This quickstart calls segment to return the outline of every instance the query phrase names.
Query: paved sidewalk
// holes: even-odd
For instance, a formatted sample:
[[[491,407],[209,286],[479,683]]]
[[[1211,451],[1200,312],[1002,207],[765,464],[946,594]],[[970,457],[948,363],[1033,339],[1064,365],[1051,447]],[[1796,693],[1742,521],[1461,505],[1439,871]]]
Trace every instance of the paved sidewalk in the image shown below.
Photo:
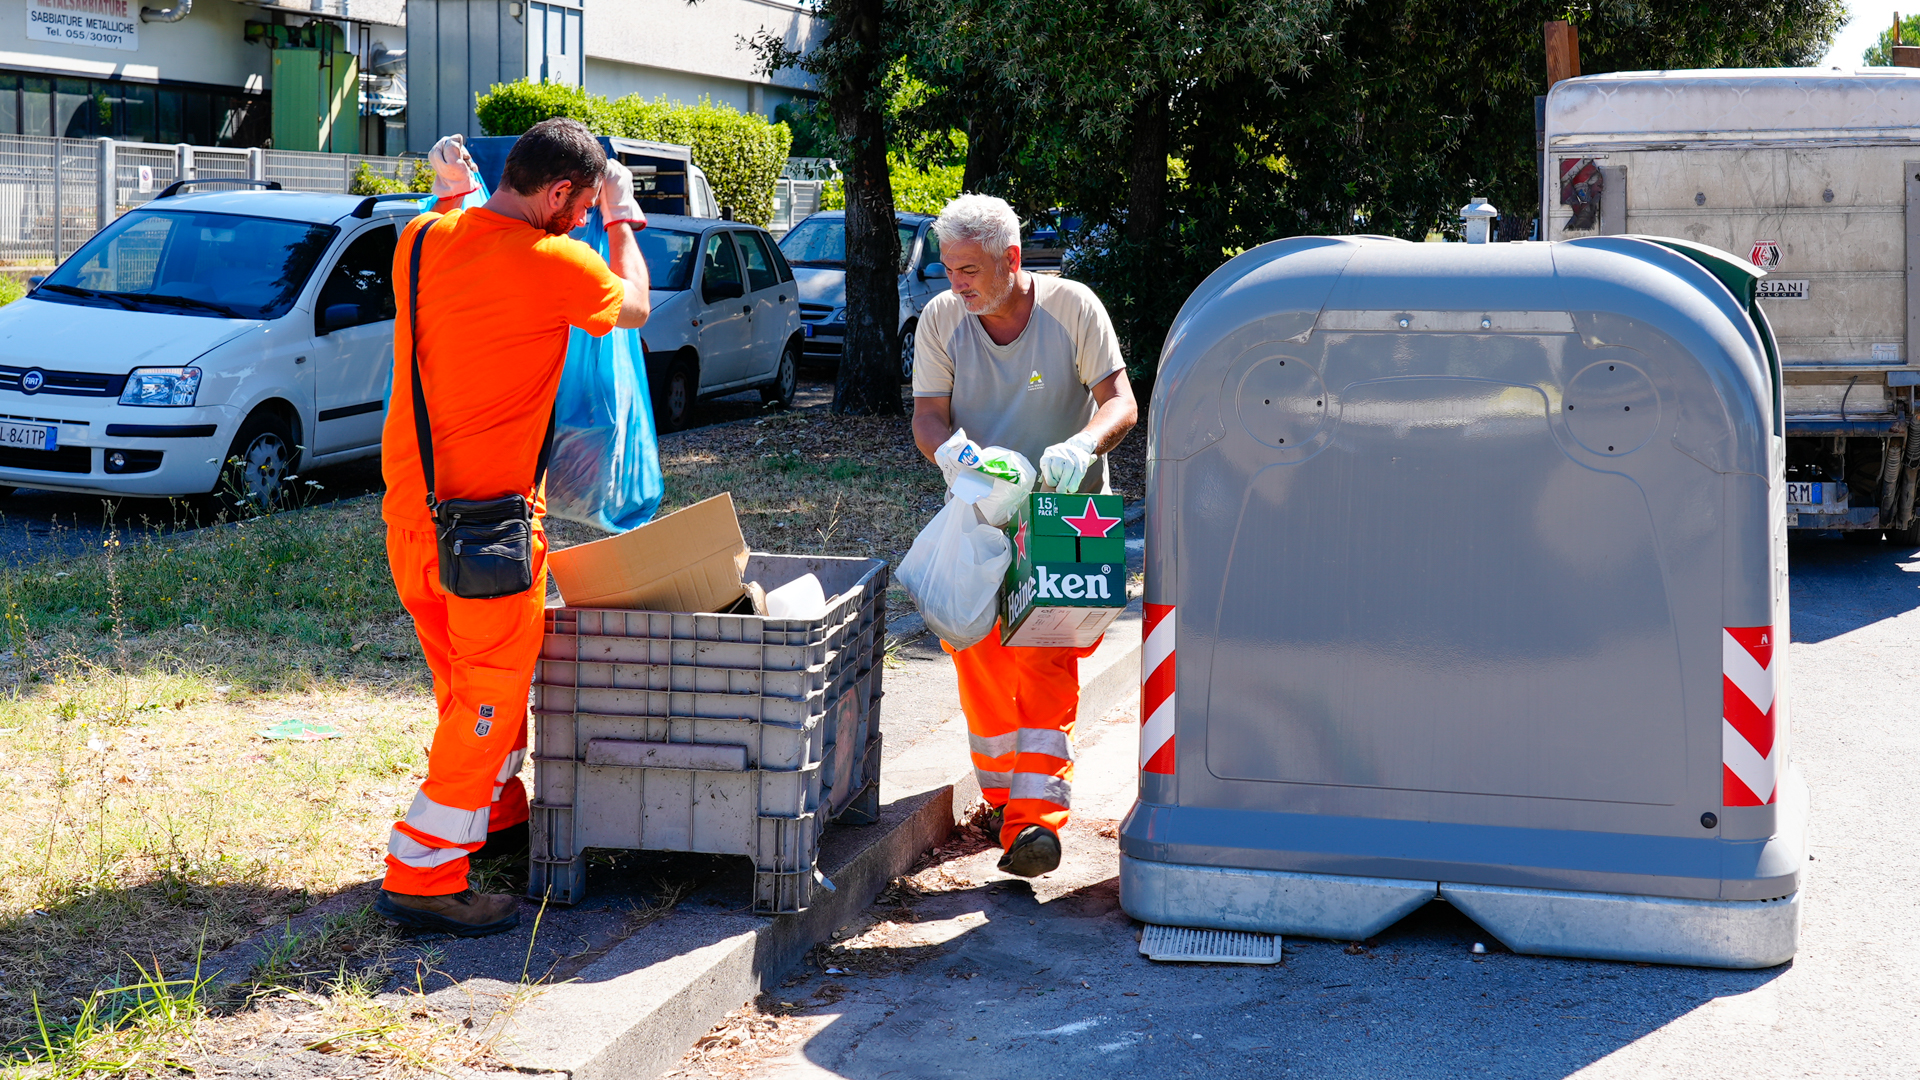
[[[1920,861],[1910,789],[1920,729],[1920,555],[1891,545],[1796,540],[1792,553],[1791,701],[1794,754],[1812,790],[1812,822],[1800,953],[1793,962],[1763,971],[1729,971],[1515,956],[1445,903],[1434,902],[1364,945],[1288,938],[1280,966],[1154,964],[1137,955],[1137,926],[1118,909],[1116,844],[1104,826],[1126,812],[1133,798],[1135,716],[1126,707],[1085,729],[1063,868],[1031,883],[996,872],[994,850],[958,834],[943,859],[867,911],[816,967],[762,1000],[752,1048],[689,1059],[676,1080],[910,1080],[914,1078],[1117,1077],[1560,1078],[1762,1078],[1920,1077]]]

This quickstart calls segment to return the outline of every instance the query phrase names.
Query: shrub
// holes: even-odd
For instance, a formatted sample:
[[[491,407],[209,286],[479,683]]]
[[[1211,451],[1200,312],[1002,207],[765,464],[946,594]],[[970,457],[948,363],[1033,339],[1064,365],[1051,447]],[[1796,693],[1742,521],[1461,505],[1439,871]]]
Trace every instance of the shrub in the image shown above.
[[[737,219],[763,225],[772,220],[774,187],[789,150],[792,135],[786,127],[705,99],[696,105],[646,100],[635,94],[611,102],[577,87],[523,82],[495,86],[478,100],[476,113],[488,135],[517,135],[539,121],[555,116],[577,118],[598,135],[629,137],[690,146],[694,163],[706,174],[718,204],[732,208]]]
[[[0,275],[0,306],[5,306],[24,296],[25,290],[21,282],[15,277]]]
[[[370,163],[363,161],[359,166],[349,188],[349,193],[357,195],[376,195],[412,192],[425,193],[430,191],[434,173],[429,165],[422,159],[413,161],[410,166],[404,162],[397,168],[397,172],[408,174],[408,179],[404,181],[397,176],[390,177],[374,169]]]

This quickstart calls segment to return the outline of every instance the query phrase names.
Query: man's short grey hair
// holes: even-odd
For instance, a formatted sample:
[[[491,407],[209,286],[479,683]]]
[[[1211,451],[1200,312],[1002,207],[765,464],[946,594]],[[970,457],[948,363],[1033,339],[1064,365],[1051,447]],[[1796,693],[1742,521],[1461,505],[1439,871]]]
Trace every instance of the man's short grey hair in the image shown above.
[[[982,194],[962,194],[945,205],[932,227],[944,246],[960,241],[968,241],[980,244],[997,259],[1004,257],[1006,249],[1020,245],[1020,222],[1010,205],[1004,199]]]

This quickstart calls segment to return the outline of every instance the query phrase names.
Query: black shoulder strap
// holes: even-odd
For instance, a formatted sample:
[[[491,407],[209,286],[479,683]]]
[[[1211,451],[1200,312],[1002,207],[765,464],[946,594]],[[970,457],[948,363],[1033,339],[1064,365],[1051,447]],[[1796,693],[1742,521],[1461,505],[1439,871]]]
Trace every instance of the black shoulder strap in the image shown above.
[[[437,219],[418,229],[411,251],[409,263],[409,327],[411,362],[411,385],[414,423],[425,482],[427,506],[431,509],[436,505],[431,429],[418,361],[418,308],[419,274],[425,237]]]
[[[418,301],[421,258],[426,236],[439,217],[418,229],[410,254],[409,265],[409,322],[411,377],[414,423],[426,488],[426,502],[430,509],[436,506],[432,438],[430,423],[418,361]],[[557,405],[556,401],[536,464],[534,487],[538,488],[547,472],[554,442],[557,419]]]

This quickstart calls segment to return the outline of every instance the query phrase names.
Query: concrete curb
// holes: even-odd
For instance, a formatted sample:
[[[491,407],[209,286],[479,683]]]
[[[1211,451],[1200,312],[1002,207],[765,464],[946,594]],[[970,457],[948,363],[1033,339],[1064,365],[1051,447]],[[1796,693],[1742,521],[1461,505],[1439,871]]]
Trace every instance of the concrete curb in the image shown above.
[[[895,792],[874,827],[831,829],[824,838],[819,867],[836,888],[803,914],[768,918],[737,914],[675,916],[631,936],[567,983],[548,990],[515,1016],[501,1052],[516,1071],[566,1073],[574,1080],[644,1080],[673,1068],[689,1047],[731,1011],[779,982],[836,929],[854,921],[893,878],[907,871],[922,853],[946,839],[956,821],[980,796],[967,758],[964,717],[955,716],[881,770],[883,782]],[[1124,702],[1138,690],[1140,600],[1134,599],[1099,651],[1083,662],[1080,717],[1100,716]],[[925,778],[944,777],[928,790]],[[901,786],[921,789],[900,795]]]

